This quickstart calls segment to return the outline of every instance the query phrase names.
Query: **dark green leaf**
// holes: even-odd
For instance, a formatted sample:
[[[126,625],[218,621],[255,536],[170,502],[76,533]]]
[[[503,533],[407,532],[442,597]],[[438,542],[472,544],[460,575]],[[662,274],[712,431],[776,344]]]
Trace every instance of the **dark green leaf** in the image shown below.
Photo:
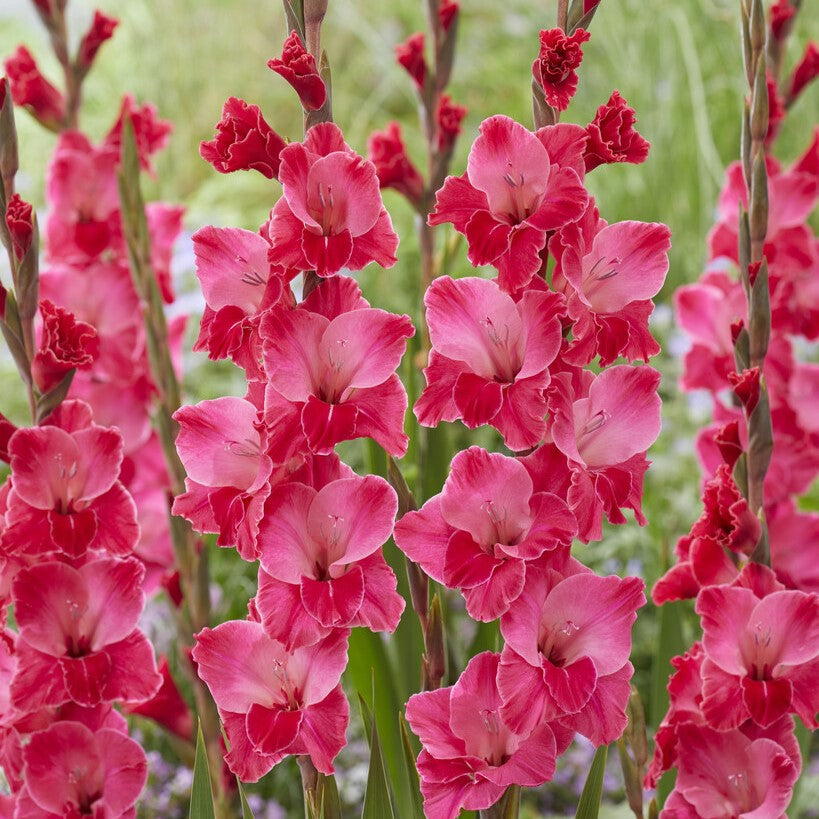
[[[597,819],[601,801],[604,776],[608,750],[608,746],[601,746],[596,752],[578,804],[577,810],[575,815],[577,819]]]
[[[403,756],[408,780],[410,801],[407,807],[413,819],[424,819],[423,801],[420,789],[420,781],[416,765],[415,754],[403,715],[399,715]]]
[[[189,819],[215,819],[212,797],[211,779],[206,750],[201,727],[201,723],[198,723],[193,782],[191,792]]]
[[[364,800],[362,819],[394,819],[394,815],[390,793],[390,787],[379,737],[377,721],[372,718],[371,723],[370,748],[370,766]]]

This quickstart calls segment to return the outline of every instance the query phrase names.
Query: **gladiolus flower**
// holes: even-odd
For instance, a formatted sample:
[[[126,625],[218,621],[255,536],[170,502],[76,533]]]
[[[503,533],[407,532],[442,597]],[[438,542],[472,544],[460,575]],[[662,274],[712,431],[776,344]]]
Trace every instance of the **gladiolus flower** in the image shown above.
[[[222,118],[216,126],[216,136],[210,141],[200,142],[200,155],[220,173],[228,173],[239,170],[256,170],[269,179],[277,179],[280,165],[280,153],[287,143],[267,123],[258,107],[231,96],[223,105]]]
[[[560,111],[565,111],[576,90],[578,82],[576,70],[580,65],[583,57],[582,44],[590,39],[590,33],[581,28],[576,29],[571,35],[567,35],[561,28],[540,31],[540,52],[532,67],[533,76],[544,92],[545,103]]]
[[[71,420],[66,429],[51,424],[18,430],[10,439],[9,448],[13,487],[9,497],[4,544],[13,544],[15,550],[34,555],[61,550],[71,556],[82,556],[88,550],[102,550],[121,556],[131,553],[139,537],[134,502],[118,479],[123,450],[122,438],[117,430],[92,424],[90,408],[82,402],[72,401],[61,405],[62,417]]]
[[[303,641],[313,642],[331,629],[364,626],[374,631],[395,631],[405,603],[396,591],[396,578],[382,556],[381,547],[391,534],[398,503],[396,494],[384,479],[370,475],[365,477],[353,476],[333,481],[317,490],[300,483],[288,483],[274,488],[267,502],[259,533],[260,560],[263,573],[256,605],[269,634],[289,646]]]
[[[496,803],[509,785],[538,786],[551,779],[554,773],[556,753],[566,749],[557,747],[555,735],[549,725],[542,723],[532,732],[515,732],[505,720],[496,680],[500,655],[485,652],[472,658],[454,686],[412,695],[406,706],[407,720],[423,746],[417,761],[426,816],[430,819],[455,819],[462,808],[469,810],[485,809]]]
[[[534,729],[539,722],[558,720],[567,728],[579,731],[597,745],[608,744],[620,736],[627,723],[625,711],[633,669],[628,660],[631,649],[631,628],[636,618],[636,609],[645,604],[644,585],[638,578],[600,577],[586,570],[563,577],[557,572],[532,567],[527,572],[526,583],[518,600],[501,619],[501,631],[506,642],[499,667],[498,685],[503,701],[503,715],[507,725],[520,732]]]
[[[486,622],[496,619],[510,609],[522,591],[528,563],[562,544],[569,544],[576,533],[576,522],[564,501],[549,492],[535,492],[532,480],[525,467],[516,459],[472,447],[455,455],[442,493],[429,500],[420,510],[407,512],[395,525],[395,543],[410,559],[419,564],[430,577],[448,587],[461,589],[471,617]]]
[[[54,305],[50,300],[42,300],[39,306],[43,322],[40,346],[32,362],[32,375],[39,391],[45,393],[55,387],[71,369],[90,366],[99,354],[99,343],[96,331],[91,325],[78,320],[71,312]]]
[[[147,759],[141,747],[121,731],[103,727],[94,733],[78,721],[57,722],[46,730],[34,733],[22,752],[25,763],[25,786],[18,799],[15,815],[30,817],[76,816],[87,815],[118,819],[134,815],[134,807],[148,778]]]
[[[75,568],[60,562],[40,563],[21,572],[14,580],[13,597],[20,634],[17,644],[18,668],[11,685],[12,702],[17,707],[31,711],[46,705],[57,705],[70,700],[85,706],[120,700],[138,702],[150,699],[160,688],[162,680],[156,669],[152,646],[136,625],[145,603],[142,585],[145,569],[136,559],[99,558]]]
[[[540,253],[545,246],[549,232],[578,218],[585,208],[588,196],[575,170],[563,165],[573,153],[572,143],[585,138],[578,126],[560,125],[541,129],[534,134],[508,117],[498,115],[485,120],[480,127],[480,135],[470,150],[466,173],[460,177],[449,177],[437,194],[436,206],[428,221],[432,225],[450,222],[466,237],[469,245],[468,257],[474,266],[492,264],[498,269],[500,286],[507,292],[515,292],[526,285],[541,267]]]
[[[661,402],[657,393],[660,374],[651,368],[620,365],[605,370],[595,377],[583,370],[578,377],[579,384],[573,384],[566,374],[556,376],[550,394],[553,414],[552,435],[555,445],[569,460],[573,479],[567,497],[570,508],[578,520],[582,540],[599,539],[602,535],[601,523],[603,511],[612,523],[625,523],[620,507],[632,508],[640,525],[646,522],[641,512],[642,480],[647,464],[645,452],[659,435]]]
[[[156,107],[148,102],[139,107],[131,95],[124,95],[118,118],[103,140],[103,146],[113,148],[119,157],[121,147],[123,122],[127,116],[132,125],[141,168],[152,173],[151,157],[166,146],[173,127],[170,122],[159,118]]]
[[[308,754],[318,770],[329,775],[333,772],[333,760],[345,743],[345,733],[349,718],[349,707],[340,684],[341,675],[346,665],[348,632],[338,629],[314,645],[289,651],[279,642],[270,638],[260,623],[248,621],[230,621],[211,629],[203,629],[197,636],[192,654],[199,675],[207,684],[218,707],[231,747],[225,759],[231,771],[243,781],[255,782],[288,754]]]
[[[639,164],[645,161],[651,144],[634,129],[636,119],[634,111],[616,89],[606,104],[599,107],[593,120],[587,127],[588,141],[586,149],[585,163],[587,173],[601,164],[623,162]]]
[[[400,316],[369,307],[353,280],[338,278],[325,282],[294,310],[274,309],[267,312],[261,322],[264,361],[269,383],[265,399],[267,417],[274,418],[284,413],[292,417],[293,432],[289,439],[305,437],[311,452],[327,455],[339,441],[370,436],[396,457],[405,454],[408,440],[403,431],[403,420],[407,399],[404,388],[395,372],[414,329],[408,315]]]
[[[429,365],[424,371],[427,385],[414,408],[420,424],[430,426],[460,418],[470,429],[488,423],[500,431],[510,449],[518,451],[537,445],[545,434],[546,401],[543,392],[550,382],[549,366],[557,356],[562,341],[560,317],[564,309],[562,297],[550,292],[527,291],[517,304],[493,281],[472,277],[455,280],[441,276],[426,290],[425,301],[432,348]]]
[[[293,30],[284,42],[281,58],[270,59],[267,64],[269,68],[284,78],[296,90],[304,110],[318,110],[324,105],[326,98],[326,87],[319,74],[314,56],[306,50],[298,34]]]
[[[271,244],[270,258],[273,263],[302,270],[314,269],[320,277],[331,276],[343,268],[358,270],[373,261],[386,268],[394,265],[398,240],[387,212],[382,203],[375,166],[358,155],[345,143],[340,128],[328,121],[311,127],[303,143],[292,143],[281,151],[279,177],[283,187],[283,195],[273,208],[269,229]]]
[[[703,642],[706,658],[703,664],[703,710],[710,725],[723,730],[736,727],[749,718],[765,728],[787,713],[796,712],[807,726],[817,727],[816,714],[819,709],[819,689],[815,683],[819,667],[819,597],[794,590],[773,591],[762,597],[749,588],[724,586],[705,587],[698,596],[696,609],[703,621]],[[775,578],[769,569],[763,572],[774,584]]]

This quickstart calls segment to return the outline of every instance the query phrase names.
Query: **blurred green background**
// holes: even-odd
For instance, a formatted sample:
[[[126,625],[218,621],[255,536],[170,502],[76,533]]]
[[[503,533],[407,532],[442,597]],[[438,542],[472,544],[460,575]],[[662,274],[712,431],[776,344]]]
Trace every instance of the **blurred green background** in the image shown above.
[[[738,0],[603,0],[591,28],[576,96],[564,120],[585,124],[616,87],[637,111],[639,131],[653,143],[646,164],[602,167],[587,180],[606,220],[665,221],[674,233],[670,272],[653,321],[665,351],[653,362],[663,373],[664,424],[662,436],[649,454],[655,462],[646,479],[645,507],[650,526],[608,527],[603,542],[579,549],[577,555],[600,572],[637,573],[650,585],[665,568],[671,547],[698,514],[699,478],[692,437],[708,416],[708,402],[678,393],[676,383],[684,340],[674,325],[669,303],[674,288],[699,277],[724,166],[737,156],[743,81],[738,38]],[[234,95],[260,105],[272,127],[294,140],[301,137],[301,114],[290,86],[266,68],[266,61],[279,53],[285,30],[280,2],[256,0],[70,0],[73,33],[84,31],[95,6],[122,20],[114,40],[104,46],[86,85],[82,127],[96,139],[110,127],[123,92],[156,104],[161,116],[175,123],[170,147],[158,158],[156,179],[146,181],[147,196],[186,204],[188,214],[177,266],[183,306],[194,312],[201,307],[190,271],[189,233],[206,223],[257,229],[280,193],[279,186],[255,174],[219,175],[198,156],[198,143],[211,137],[225,98]],[[334,115],[351,146],[364,153],[368,134],[393,119],[401,121],[411,155],[425,167],[413,86],[393,60],[394,45],[424,25],[423,0],[331,0],[322,38],[333,70]],[[499,111],[530,125],[530,67],[538,46],[538,30],[554,26],[556,0],[462,0],[458,50],[450,94],[470,109],[451,169],[460,174],[480,120]],[[384,197],[402,240],[397,266],[388,272],[366,270],[360,278],[367,296],[376,306],[420,316],[419,260],[411,210],[399,196],[388,190]],[[643,609],[635,630],[635,678],[651,715],[662,715],[666,660],[657,656],[660,625],[656,610]],[[44,33],[26,0],[3,0],[0,9],[0,58],[26,42],[50,78],[59,76]],[[17,184],[22,195],[42,209],[44,171],[55,141],[22,113],[18,118],[22,170]],[[214,560],[219,618],[241,617],[254,585],[253,575],[234,555],[222,552]],[[189,401],[243,390],[239,371],[188,353],[186,384]],[[796,104],[779,141],[780,158],[789,162],[806,144],[819,117],[819,92],[815,85]],[[341,759],[343,794],[351,804],[358,800],[366,777],[366,751],[359,732]],[[185,773],[169,768],[142,816],[185,816],[173,793],[185,793]],[[285,812],[257,811],[257,817],[287,816],[299,793],[296,767],[281,766],[259,793],[277,796]],[[567,774],[524,810],[573,812],[578,784]],[[805,2],[786,66],[792,65],[809,38],[819,38],[819,15]],[[404,693],[415,690],[417,672],[388,646],[390,667]],[[19,409],[14,371],[6,361],[0,370],[6,415]],[[612,768],[606,816],[626,816],[621,787]],[[667,614],[666,630],[681,620],[686,643],[693,639],[693,618],[685,607]],[[476,436],[455,425],[447,431],[451,450],[476,442]],[[367,449],[358,443],[343,450],[356,468],[367,469]],[[451,273],[462,274],[468,270],[462,247]],[[799,802],[813,804],[815,779],[811,779]],[[358,652],[380,651],[377,641],[353,644]],[[590,756],[580,748],[576,766],[584,771]],[[477,442],[493,447],[499,439],[482,433]],[[467,647],[471,635],[449,635]],[[152,760],[155,773],[165,769],[159,757]],[[790,815],[811,815],[806,808]]]

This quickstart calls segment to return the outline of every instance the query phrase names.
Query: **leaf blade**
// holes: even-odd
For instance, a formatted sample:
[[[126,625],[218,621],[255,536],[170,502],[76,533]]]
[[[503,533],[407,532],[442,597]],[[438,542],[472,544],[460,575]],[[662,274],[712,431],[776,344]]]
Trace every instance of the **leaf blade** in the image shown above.
[[[595,754],[578,805],[576,813],[576,819],[597,819],[602,798],[603,783],[608,752],[608,746],[599,746]]]
[[[198,725],[193,780],[191,790],[191,796],[189,814],[189,819],[216,819],[213,804],[211,779],[206,750],[200,721]]]

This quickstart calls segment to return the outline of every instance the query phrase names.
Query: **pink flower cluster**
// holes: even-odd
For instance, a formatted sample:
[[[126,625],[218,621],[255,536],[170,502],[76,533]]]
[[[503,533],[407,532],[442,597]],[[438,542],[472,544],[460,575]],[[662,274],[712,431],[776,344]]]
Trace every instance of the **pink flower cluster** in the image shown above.
[[[63,402],[40,426],[15,430],[8,443],[11,476],[0,490],[0,612],[13,607],[17,631],[6,628],[0,634],[0,761],[12,792],[2,806],[15,816],[91,815],[129,816],[147,778],[147,762],[142,748],[128,736],[127,724],[113,705],[134,706],[152,699],[162,686],[151,645],[137,625],[145,603],[145,565],[135,556],[140,534],[135,501],[123,484],[124,442],[119,430],[94,423],[90,406],[78,399]]]
[[[429,224],[450,223],[467,238],[469,260],[476,266],[492,265],[498,276],[439,277],[426,292],[425,303],[432,349],[425,373],[427,386],[413,409],[423,426],[460,420],[469,428],[490,425],[501,434],[510,456],[472,447],[456,455],[442,492],[397,521],[394,534],[397,545],[435,581],[462,593],[468,614],[481,622],[499,620],[504,650],[475,656],[454,686],[412,696],[407,705],[407,720],[424,745],[418,763],[427,817],[453,819],[461,809],[482,810],[496,803],[509,785],[537,786],[552,778],[556,757],[565,751],[577,731],[599,746],[614,741],[624,732],[631,677],[631,627],[645,599],[641,579],[598,576],[569,555],[574,537],[586,542],[602,538],[602,520],[624,524],[623,509],[630,508],[642,525],[641,498],[647,450],[660,432],[659,372],[633,363],[659,352],[647,321],[668,269],[669,230],[661,224],[603,222],[583,181],[596,145],[593,128],[559,123],[531,131],[503,115],[484,120],[462,176],[446,178]],[[542,32],[542,53],[533,70],[542,83],[579,65],[584,32],[569,40],[559,32]],[[546,97],[562,110],[576,87],[576,76]],[[607,366],[622,356],[630,363]],[[549,59],[560,64],[550,74]]]
[[[207,304],[195,349],[206,350],[212,359],[229,358],[246,371],[247,391],[243,398],[223,397],[182,408],[176,415],[180,428],[176,446],[188,474],[185,493],[176,498],[173,511],[189,519],[197,531],[216,533],[219,546],[236,548],[245,561],[259,561],[258,588],[245,621],[231,621],[200,632],[192,656],[216,703],[230,743],[227,764],[243,781],[256,781],[287,755],[308,755],[319,772],[332,773],[334,759],[344,744],[350,710],[339,680],[346,666],[349,630],[358,627],[394,632],[405,605],[380,548],[391,535],[398,504],[395,491],[380,476],[359,477],[333,451],[339,442],[370,436],[394,457],[405,454],[408,440],[402,428],[408,397],[395,371],[415,330],[409,318],[371,307],[348,272],[375,262],[385,268],[394,264],[398,240],[381,199],[375,167],[345,143],[341,130],[330,121],[313,125],[301,142],[284,143],[273,133],[256,107],[231,99],[213,142],[202,144],[202,155],[221,172],[253,168],[281,182],[282,194],[260,231],[207,226],[193,235],[196,270]],[[307,111],[322,108],[325,90],[314,61],[295,32],[288,37],[281,57],[268,65],[292,84]],[[301,272],[311,288],[298,301],[290,282]]]
[[[750,207],[741,163],[729,166],[718,206],[718,219],[709,236],[709,263],[699,282],[678,289],[675,301],[678,322],[690,338],[681,381],[684,390],[707,390],[712,400],[714,422],[698,434],[697,451],[704,474],[702,515],[675,547],[677,562],[655,586],[652,595],[657,604],[694,597],[703,628],[703,639],[674,661],[677,671],[669,683],[670,709],[657,733],[655,757],[645,783],[652,787],[669,767],[678,769],[675,789],[665,806],[668,816],[689,817],[721,814],[783,816],[801,767],[792,714],[814,730],[819,709],[819,515],[800,510],[797,501],[819,474],[819,439],[814,400],[819,391],[819,367],[799,360],[797,350],[819,337],[816,279],[819,268],[819,243],[807,220],[819,199],[819,134],[817,130],[806,152],[787,169],[767,153],[767,229],[763,250],[770,291],[771,325],[763,376],[760,365],[739,371],[733,348],[749,321],[746,293],[736,271],[740,264],[738,227],[740,211]],[[741,491],[742,468],[751,445],[748,424],[761,400],[763,382],[772,425],[773,451],[764,481],[764,505],[759,518]],[[761,538],[769,547],[771,569],[752,561]],[[772,8],[772,38],[777,38],[787,2]],[[762,269],[758,262],[747,269],[751,289]],[[772,107],[767,145],[773,141],[778,124]]]

